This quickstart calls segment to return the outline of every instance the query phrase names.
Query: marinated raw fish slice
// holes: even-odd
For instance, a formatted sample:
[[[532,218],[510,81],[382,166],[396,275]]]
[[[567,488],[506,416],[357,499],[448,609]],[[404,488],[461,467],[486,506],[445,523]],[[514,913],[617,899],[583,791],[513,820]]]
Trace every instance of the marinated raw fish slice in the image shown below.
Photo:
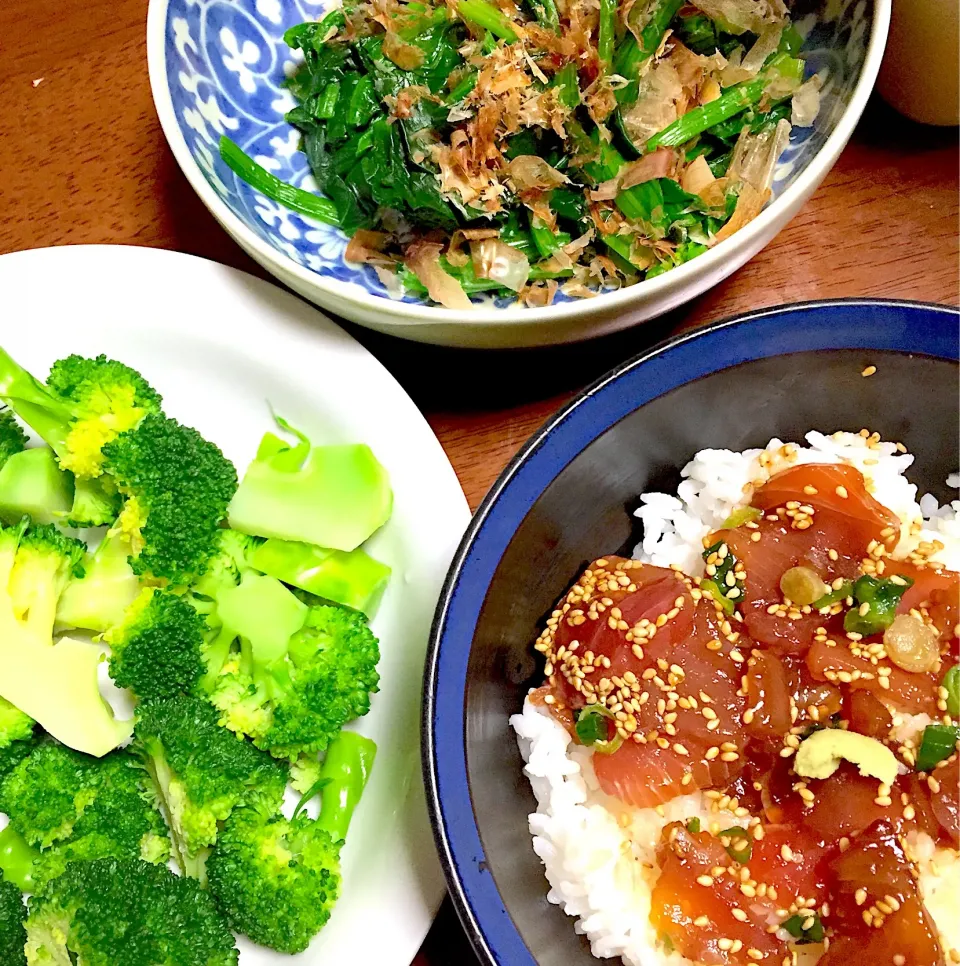
[[[861,472],[849,464],[835,463],[810,463],[795,466],[774,475],[762,486],[756,489],[751,499],[751,505],[762,510],[783,506],[795,501],[801,506],[812,506],[817,512],[826,511],[842,519],[846,528],[861,535],[865,546],[874,540],[888,547],[896,546],[902,523],[897,515],[874,498],[867,490],[866,480]]]
[[[818,681],[811,674],[805,661],[797,655],[785,655],[781,659],[790,683],[793,704],[797,710],[797,718],[794,724],[800,726],[807,724],[822,724],[841,711],[843,700],[842,690],[838,685],[827,681]]]
[[[920,899],[915,875],[891,822],[882,820],[874,823],[852,842],[849,848],[830,861],[830,871],[835,883],[831,900],[831,915],[828,921],[837,934],[818,966],[841,966],[896,963],[906,966],[944,966],[944,957],[935,928]]]
[[[828,584],[838,579],[855,579],[863,559],[876,547],[893,547],[899,535],[899,519],[867,493],[864,478],[854,467],[837,464],[804,464],[779,473],[754,492],[750,504],[765,513],[761,519],[715,535],[709,539],[723,538],[746,571],[744,594],[740,607],[749,636],[780,652],[804,652],[818,626],[826,624],[828,619],[807,607],[770,609],[785,602],[779,583],[785,571],[798,566],[810,567]]]
[[[907,613],[916,608],[926,615],[937,628],[941,636],[941,650],[945,653],[951,650],[956,660],[956,638],[960,636],[960,573],[929,565],[919,566],[909,561],[887,560],[884,564],[884,576],[896,574],[910,578],[914,582],[902,596],[897,613]]]
[[[828,845],[834,845],[844,837],[850,838],[880,819],[892,822],[900,821],[903,809],[898,796],[888,791],[887,799],[880,795],[880,783],[874,778],[863,777],[855,766],[844,761],[834,774],[825,780],[803,779],[792,773],[782,770],[770,779],[770,805],[767,809],[767,817],[769,821],[806,829],[819,841]],[[798,787],[805,789],[813,797],[804,799]],[[890,805],[878,804],[878,798],[881,802],[889,799]]]
[[[596,581],[605,589],[578,601],[559,621],[549,642],[548,663],[552,653],[552,681],[562,703],[575,709],[600,698],[614,714],[622,714],[623,744],[615,753],[594,755],[593,765],[603,791],[637,807],[650,807],[695,790],[725,784],[742,766],[744,698],[738,692],[745,655],[736,648],[750,643],[740,639],[711,599],[674,571],[634,565],[617,573],[621,561],[608,557],[603,566],[597,563],[577,584],[582,587]],[[596,617],[589,616],[591,602],[601,603]],[[621,586],[620,574],[630,575],[628,586]]]
[[[860,642],[851,642],[843,636],[816,639],[807,654],[807,665],[813,678],[834,683],[841,683],[851,689],[863,689],[875,693],[878,698],[895,709],[912,714],[925,713],[936,716],[939,681],[937,674],[909,673],[897,667],[887,660],[867,657],[864,652],[871,639]]]
[[[786,669],[778,657],[772,653],[754,649],[749,657],[744,675],[746,690],[746,707],[743,717],[745,728],[751,739],[764,744],[781,745],[784,736],[793,726],[791,710],[792,696],[790,684]]]
[[[931,776],[915,773],[904,776],[898,781],[896,790],[906,796],[904,811],[911,819],[903,823],[902,830],[906,832],[913,828],[925,832],[941,845],[952,848],[960,848],[960,766],[958,756],[954,755],[932,772],[933,782],[929,780]]]
[[[945,766],[936,768],[926,782],[931,798],[931,806],[940,826],[941,834],[940,838],[954,848],[960,848],[960,784],[960,766],[957,755],[953,755]],[[939,791],[934,792],[929,780],[931,776],[934,780]]]
[[[664,829],[657,855],[660,874],[651,897],[651,920],[658,933],[668,937],[682,955],[699,963],[727,966],[749,966],[756,963],[780,964],[787,946],[765,929],[771,924],[771,904],[744,893],[743,886],[747,884],[747,892],[755,891],[753,884],[741,881],[740,866],[732,860],[720,840],[705,831],[693,833],[680,823],[672,823]]]
[[[892,725],[892,715],[886,706],[871,691],[852,689],[845,696],[843,702],[843,719],[847,721],[850,730],[883,741],[889,737]]]

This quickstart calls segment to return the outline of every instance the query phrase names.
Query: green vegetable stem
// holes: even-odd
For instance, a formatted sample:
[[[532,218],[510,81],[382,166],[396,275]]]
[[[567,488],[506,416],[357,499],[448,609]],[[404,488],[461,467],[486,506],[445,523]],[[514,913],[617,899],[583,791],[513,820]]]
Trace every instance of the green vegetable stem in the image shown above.
[[[250,158],[242,149],[226,136],[221,136],[219,146],[220,156],[230,169],[253,188],[272,200],[279,202],[292,210],[316,219],[321,222],[335,226],[340,223],[336,207],[333,202],[280,180]]]
[[[320,828],[326,831],[334,841],[343,841],[346,837],[350,822],[368,781],[375,760],[377,747],[372,740],[353,732],[343,731],[329,746],[321,769],[320,780],[323,784],[321,809],[317,822]]]

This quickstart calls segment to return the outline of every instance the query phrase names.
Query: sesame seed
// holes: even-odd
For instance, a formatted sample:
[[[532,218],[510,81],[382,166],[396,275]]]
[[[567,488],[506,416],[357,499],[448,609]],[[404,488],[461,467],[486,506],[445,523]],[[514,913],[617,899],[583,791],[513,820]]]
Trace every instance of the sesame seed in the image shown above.
[[[703,928],[709,925],[710,921],[708,917],[704,915],[697,917],[694,921],[694,925]]]
[[[835,489],[836,495],[844,499],[848,498],[848,492],[846,488],[842,485],[838,485]]]
[[[738,907],[734,907],[732,910],[732,914],[738,921],[745,922],[748,918],[747,913]]]
[[[863,905],[866,900],[867,896],[867,890],[864,888],[859,888],[855,893],[855,901],[858,906]]]
[[[756,961],[760,961],[764,958],[764,954],[759,950],[752,947],[747,950],[747,955],[752,959]]]
[[[706,887],[712,887],[714,884],[714,880],[712,876],[706,875],[699,875],[696,880],[699,885]]]
[[[876,373],[877,369],[875,365],[870,365],[862,369],[861,376],[865,378],[869,377]]]

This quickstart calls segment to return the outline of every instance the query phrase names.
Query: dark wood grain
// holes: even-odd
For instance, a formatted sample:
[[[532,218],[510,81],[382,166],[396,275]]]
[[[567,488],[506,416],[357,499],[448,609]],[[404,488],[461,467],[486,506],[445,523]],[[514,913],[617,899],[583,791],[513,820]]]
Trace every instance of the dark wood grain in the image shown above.
[[[349,327],[396,375],[425,412],[454,465],[471,505],[475,507],[504,464],[543,420],[577,390],[615,364],[673,332],[746,310],[792,300],[864,295],[958,303],[958,132],[922,128],[900,119],[875,98],[842,157],[814,198],[766,250],[729,280],[668,317],[590,344],[546,350],[480,353],[415,346]],[[146,69],[144,0],[60,0],[52,5],[26,0],[2,0],[0,16],[0,252],[64,244],[106,243],[157,246],[197,254],[265,276],[216,225],[183,179],[165,143],[152,104]],[[467,965],[472,959],[449,906],[445,906],[415,966]]]

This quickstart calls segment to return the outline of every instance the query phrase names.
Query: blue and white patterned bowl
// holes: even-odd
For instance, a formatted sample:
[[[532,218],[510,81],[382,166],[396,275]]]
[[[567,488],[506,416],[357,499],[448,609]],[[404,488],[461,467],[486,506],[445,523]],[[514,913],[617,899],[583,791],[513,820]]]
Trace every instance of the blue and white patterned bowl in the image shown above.
[[[228,232],[260,264],[304,297],[355,322],[415,340],[455,345],[516,346],[571,341],[620,329],[667,311],[692,298],[732,273],[768,243],[809,197],[832,166],[859,119],[877,75],[889,24],[891,0],[824,0],[806,43],[808,70],[826,76],[821,113],[812,129],[797,129],[776,173],[771,203],[758,218],[707,253],[654,279],[584,301],[567,299],[545,308],[520,308],[487,298],[466,314],[388,292],[370,267],[344,261],[347,237],[337,229],[292,212],[258,194],[238,178],[218,159],[217,140],[225,133],[282,180],[316,190],[295,130],[283,118],[294,103],[283,82],[297,67],[297,58],[283,42],[283,31],[298,22],[319,18],[334,0],[151,0],[148,19],[148,55],[151,85],[162,126],[180,166],[204,203]]]

